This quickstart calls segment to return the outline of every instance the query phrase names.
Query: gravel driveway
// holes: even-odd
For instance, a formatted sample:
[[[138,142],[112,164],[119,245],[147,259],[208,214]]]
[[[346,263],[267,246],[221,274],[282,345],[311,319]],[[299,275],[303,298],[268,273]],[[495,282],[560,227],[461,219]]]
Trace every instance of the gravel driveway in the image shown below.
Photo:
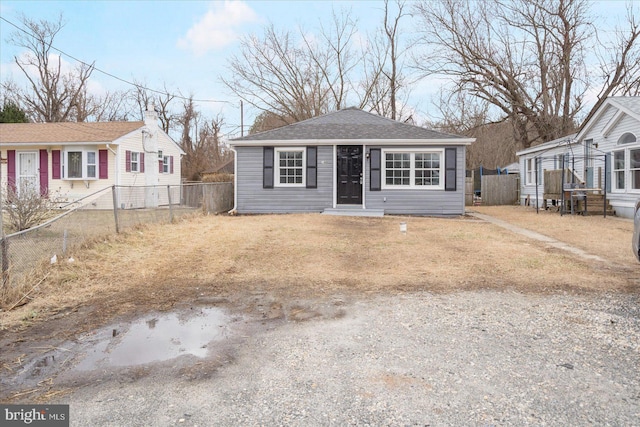
[[[82,386],[59,402],[71,404],[71,425],[95,426],[330,425],[480,425],[598,425],[627,426],[640,425],[640,305],[639,297],[626,294],[536,295],[490,291],[477,291],[446,294],[412,293],[366,298],[355,301],[345,297],[322,301],[302,301],[282,306],[272,305],[266,296],[256,296],[258,310],[251,313],[226,311],[230,319],[223,338],[210,345],[207,358],[189,356],[144,366],[101,369],[74,377],[67,374],[69,385],[82,379]]]

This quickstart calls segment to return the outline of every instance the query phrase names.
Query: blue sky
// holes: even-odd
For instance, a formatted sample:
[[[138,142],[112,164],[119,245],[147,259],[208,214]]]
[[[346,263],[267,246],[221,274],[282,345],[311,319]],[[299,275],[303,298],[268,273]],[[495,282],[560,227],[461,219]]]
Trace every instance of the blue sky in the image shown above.
[[[4,1],[0,2],[0,15],[11,22],[19,23],[19,16],[23,14],[33,19],[55,20],[62,12],[66,25],[55,41],[56,47],[75,57],[88,62],[96,61],[96,67],[127,80],[145,81],[149,87],[161,89],[164,83],[171,89],[180,89],[184,95],[193,94],[198,99],[225,101],[200,103],[199,107],[208,115],[222,113],[226,119],[228,132],[235,132],[240,122],[239,100],[220,83],[220,76],[225,76],[227,59],[238,50],[238,38],[244,34],[261,33],[265,24],[273,23],[276,28],[294,30],[299,26],[309,30],[317,29],[320,21],[329,23],[332,9],[349,8],[358,20],[359,30],[364,36],[382,21],[382,1],[123,1]],[[5,40],[15,29],[5,22],[0,20],[0,79],[19,76],[13,64],[13,57],[21,53]],[[616,20],[624,19],[625,5],[623,1],[595,2],[593,11],[600,28],[611,28]],[[417,107],[423,118],[430,116],[430,97],[437,92],[439,82],[435,80],[421,83],[414,91],[411,103]],[[130,88],[126,84],[95,71],[91,78],[95,90]],[[245,111],[246,128],[253,122],[254,112]],[[405,25],[411,27],[415,24],[407,19]],[[408,34],[414,28],[406,28]]]

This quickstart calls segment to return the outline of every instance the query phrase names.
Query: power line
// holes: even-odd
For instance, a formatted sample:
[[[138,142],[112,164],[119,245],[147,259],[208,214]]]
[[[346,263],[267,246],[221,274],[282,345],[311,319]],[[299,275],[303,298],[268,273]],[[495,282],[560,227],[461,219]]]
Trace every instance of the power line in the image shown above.
[[[129,81],[99,68],[92,64],[90,64],[71,55],[52,45],[50,45],[51,48],[63,55],[71,59],[95,70],[105,75],[132,86],[158,94],[165,95],[184,100],[191,100],[195,102],[220,103],[233,104],[233,102],[221,100],[201,99],[193,99],[179,95],[174,94],[167,92],[154,89]],[[2,16],[0,16],[0,19],[31,37],[35,37],[32,33],[20,27]]]

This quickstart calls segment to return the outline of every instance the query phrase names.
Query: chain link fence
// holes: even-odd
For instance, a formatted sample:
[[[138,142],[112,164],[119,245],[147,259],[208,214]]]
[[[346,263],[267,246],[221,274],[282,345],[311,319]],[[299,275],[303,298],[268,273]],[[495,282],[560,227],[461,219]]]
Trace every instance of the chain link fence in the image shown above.
[[[22,231],[6,235],[0,242],[0,255],[3,279],[7,284],[17,283],[43,262],[57,262],[68,261],[71,251],[83,243],[95,238],[120,232],[141,224],[160,223],[170,223],[183,215],[201,210],[205,212],[226,212],[233,208],[233,184],[228,182],[222,183],[191,183],[174,186],[153,186],[139,187],[115,186],[96,192],[77,201],[60,207],[58,215],[38,226]]]

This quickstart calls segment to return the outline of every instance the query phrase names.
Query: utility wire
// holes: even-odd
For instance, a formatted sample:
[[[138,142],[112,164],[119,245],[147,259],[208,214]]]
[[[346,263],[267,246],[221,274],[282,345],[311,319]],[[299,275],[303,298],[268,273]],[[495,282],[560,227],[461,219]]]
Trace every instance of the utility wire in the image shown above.
[[[95,70],[105,75],[132,86],[158,94],[172,96],[172,97],[184,100],[191,100],[195,102],[201,102],[220,103],[233,104],[233,102],[221,100],[201,99],[193,99],[178,95],[150,88],[127,80],[110,73],[99,68],[94,65],[81,60],[71,55],[52,45],[48,45],[53,49],[63,55],[71,59]],[[36,37],[32,33],[20,27],[2,16],[0,16],[0,19],[31,37]]]

